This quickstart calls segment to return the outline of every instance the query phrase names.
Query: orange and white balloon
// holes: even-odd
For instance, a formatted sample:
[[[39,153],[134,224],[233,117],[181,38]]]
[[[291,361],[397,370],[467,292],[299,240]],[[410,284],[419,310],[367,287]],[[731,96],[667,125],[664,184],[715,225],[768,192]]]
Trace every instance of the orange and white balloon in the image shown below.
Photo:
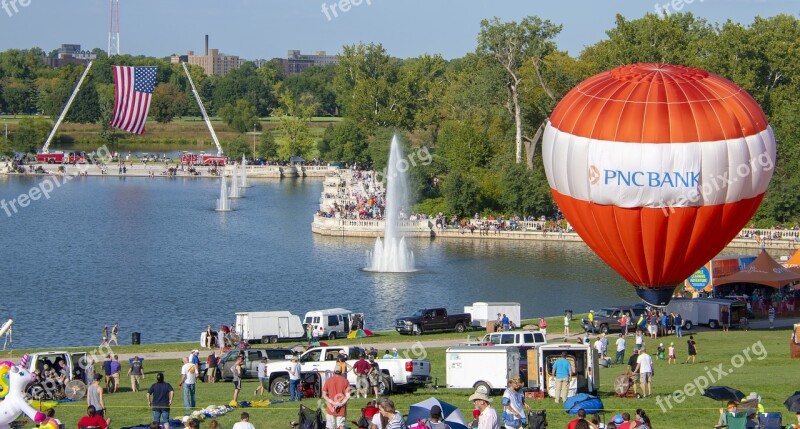
[[[774,170],[776,149],[774,133],[758,103],[740,87],[724,78],[697,68],[663,64],[633,64],[607,71],[585,80],[567,94],[553,111],[543,136],[543,160],[552,194],[567,219],[587,244],[607,263],[636,288],[639,296],[647,302],[658,305],[667,303],[675,287],[701,266],[719,253],[741,230],[757,209],[766,191]]]

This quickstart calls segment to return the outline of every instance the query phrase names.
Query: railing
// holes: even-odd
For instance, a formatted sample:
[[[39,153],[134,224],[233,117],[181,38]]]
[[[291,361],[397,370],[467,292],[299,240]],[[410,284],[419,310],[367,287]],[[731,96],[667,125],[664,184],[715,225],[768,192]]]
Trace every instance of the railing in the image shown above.
[[[757,229],[745,228],[739,234],[738,238],[751,238],[760,237],[763,239],[778,239],[795,240],[800,239],[800,230],[776,229]]]
[[[314,221],[336,227],[345,228],[352,228],[375,229],[384,230],[384,220],[364,219],[351,219],[331,218],[319,217]],[[399,221],[397,227],[402,230],[430,230],[430,221],[426,219],[427,220],[420,220],[410,221],[412,220]]]

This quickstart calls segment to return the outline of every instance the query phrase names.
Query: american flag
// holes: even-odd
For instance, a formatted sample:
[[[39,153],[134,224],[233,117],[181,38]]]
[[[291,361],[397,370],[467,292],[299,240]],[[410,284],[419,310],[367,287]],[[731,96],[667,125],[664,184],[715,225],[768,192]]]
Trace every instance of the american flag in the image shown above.
[[[136,134],[143,134],[153,92],[155,87],[157,67],[137,67],[113,66],[113,74],[115,86],[115,103],[111,126]]]

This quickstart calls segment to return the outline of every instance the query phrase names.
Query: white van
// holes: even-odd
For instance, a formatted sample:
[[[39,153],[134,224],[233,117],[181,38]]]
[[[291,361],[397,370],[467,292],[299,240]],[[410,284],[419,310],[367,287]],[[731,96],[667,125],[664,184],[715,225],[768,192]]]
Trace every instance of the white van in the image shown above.
[[[599,358],[596,350],[587,344],[574,344],[564,343],[562,344],[551,344],[539,346],[534,353],[530,354],[537,362],[527,362],[529,381],[533,381],[530,370],[536,368],[537,374],[534,385],[529,387],[538,388],[547,392],[549,396],[553,397],[555,393],[555,380],[552,369],[554,361],[561,357],[562,352],[566,352],[566,357],[573,366],[575,373],[571,379],[568,390],[568,397],[573,396],[578,393],[585,393],[596,394],[600,385],[599,374]]]
[[[518,347],[451,347],[446,350],[446,384],[448,388],[465,389],[474,389],[488,395],[495,391],[506,389],[509,378],[520,375],[520,353]]]
[[[318,331],[321,326],[323,334],[320,337],[332,339],[347,337],[350,332],[353,325],[357,325],[358,329],[363,329],[364,323],[364,317],[363,313],[355,313],[350,310],[339,308],[334,309],[316,310],[307,312],[303,320],[303,322],[306,327],[310,324]]]

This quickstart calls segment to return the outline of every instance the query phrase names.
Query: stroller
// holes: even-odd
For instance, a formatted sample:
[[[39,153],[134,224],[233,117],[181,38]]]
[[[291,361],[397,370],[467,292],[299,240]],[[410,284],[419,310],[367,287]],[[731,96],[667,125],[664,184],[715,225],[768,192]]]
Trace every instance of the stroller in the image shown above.
[[[322,386],[320,374],[316,371],[305,373],[301,374],[301,381],[299,386],[302,399],[303,398],[313,398],[321,396],[321,386]]]

